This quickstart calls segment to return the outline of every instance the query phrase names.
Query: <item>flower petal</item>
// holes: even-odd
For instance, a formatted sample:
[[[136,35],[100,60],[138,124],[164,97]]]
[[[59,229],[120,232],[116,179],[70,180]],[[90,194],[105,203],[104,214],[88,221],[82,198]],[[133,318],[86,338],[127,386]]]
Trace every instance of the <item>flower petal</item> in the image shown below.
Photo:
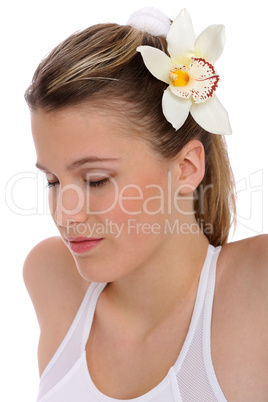
[[[183,125],[189,114],[192,103],[190,100],[183,99],[174,95],[171,91],[169,86],[164,92],[163,96],[162,101],[163,112],[167,120],[171,123],[173,127],[177,130]]]
[[[203,128],[207,131],[214,134],[218,134],[227,135],[232,133],[232,131],[229,120],[228,114],[226,110],[222,105],[216,96],[217,95],[212,95],[214,96],[206,101],[207,102],[196,104],[198,103],[193,103],[190,111],[192,116],[197,123]]]
[[[187,65],[187,58],[189,62],[195,51],[195,46],[196,36],[193,27],[191,19],[186,9],[183,9],[171,25],[170,30],[167,36],[168,50],[172,60],[172,64],[182,64]]]
[[[224,48],[225,42],[225,27],[222,25],[211,25],[202,32],[197,39],[195,44],[196,56],[203,58],[211,63],[215,63],[221,55]]]
[[[163,52],[160,49],[149,46],[140,46],[136,49],[141,53],[144,62],[147,68],[153,76],[154,76],[158,79],[168,84],[170,83],[169,72],[172,66],[171,59]]]
[[[213,66],[213,65],[201,58],[192,58],[191,64],[189,68],[190,79],[189,84],[187,88],[191,91],[195,103],[201,103],[205,102],[208,98],[212,96],[218,85],[219,79],[219,75],[217,75]]]

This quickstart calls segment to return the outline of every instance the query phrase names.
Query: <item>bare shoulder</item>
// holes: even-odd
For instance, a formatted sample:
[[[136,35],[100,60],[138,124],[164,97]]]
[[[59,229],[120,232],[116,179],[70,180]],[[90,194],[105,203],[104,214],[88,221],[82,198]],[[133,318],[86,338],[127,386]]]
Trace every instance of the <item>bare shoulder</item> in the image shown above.
[[[267,290],[268,286],[268,235],[261,235],[249,238],[224,245],[220,254],[219,263],[219,270],[222,277],[222,283],[230,285],[230,289],[241,289],[241,285],[247,291],[251,293],[251,301],[254,294],[256,296],[256,300],[260,298],[261,303],[266,303],[268,309],[268,294]]]
[[[242,269],[248,273],[252,273],[254,275],[267,275],[268,269],[268,235],[265,234],[226,244],[223,248],[221,257],[225,262],[226,264],[230,264],[236,266],[238,270]]]
[[[54,354],[69,328],[82,301],[89,284],[79,274],[72,256],[60,237],[51,237],[37,244],[29,253],[25,261],[23,268],[23,275],[25,284],[33,303],[36,313],[40,328],[40,337],[38,353],[40,375],[48,362]]]
[[[265,400],[268,393],[267,375],[268,365],[268,344],[267,340],[268,324],[268,235],[262,235],[227,244],[223,246],[219,256],[217,271],[213,310],[214,317],[212,331],[214,335],[214,341],[213,352],[215,369],[222,388],[228,400],[250,401],[255,400]]]
[[[60,237],[51,237],[37,244],[29,253],[24,263],[23,270],[24,281],[35,308],[38,320],[40,325],[49,317],[51,320],[51,314],[61,308],[64,303],[66,311],[66,304],[70,299],[76,304],[80,302],[83,295],[88,284],[79,274],[72,256]],[[77,298],[77,303],[74,302]]]

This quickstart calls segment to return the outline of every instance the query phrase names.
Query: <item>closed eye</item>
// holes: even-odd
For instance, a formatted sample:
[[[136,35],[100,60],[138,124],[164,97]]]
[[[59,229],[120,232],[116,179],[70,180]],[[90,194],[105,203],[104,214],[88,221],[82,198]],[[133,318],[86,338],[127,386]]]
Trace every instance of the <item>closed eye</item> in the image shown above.
[[[101,187],[110,182],[110,178],[108,177],[105,178],[97,181],[86,181],[86,182],[90,187],[95,188]]]
[[[46,187],[50,188],[54,187],[59,184],[58,180],[57,182],[47,182]]]
[[[101,187],[110,182],[110,178],[108,177],[105,178],[101,180],[95,181],[85,181],[88,185],[89,187],[96,188]],[[59,183],[59,181],[54,181],[56,182],[47,182],[46,187],[51,188],[52,188],[58,185]]]

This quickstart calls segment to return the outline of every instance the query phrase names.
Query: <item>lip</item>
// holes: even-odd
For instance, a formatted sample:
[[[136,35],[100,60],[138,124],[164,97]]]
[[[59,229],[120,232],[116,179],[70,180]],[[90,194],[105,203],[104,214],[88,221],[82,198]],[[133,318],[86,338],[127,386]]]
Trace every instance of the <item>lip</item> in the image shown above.
[[[75,238],[69,238],[67,239],[68,245],[72,252],[79,253],[79,254],[87,252],[91,250],[99,245],[103,239],[104,238],[92,238],[82,237],[79,237]]]

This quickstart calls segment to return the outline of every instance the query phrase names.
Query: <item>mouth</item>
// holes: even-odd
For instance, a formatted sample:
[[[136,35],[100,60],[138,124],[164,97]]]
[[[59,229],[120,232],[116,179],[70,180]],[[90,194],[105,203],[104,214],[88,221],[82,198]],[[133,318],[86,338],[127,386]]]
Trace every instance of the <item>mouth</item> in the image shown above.
[[[75,238],[71,238],[67,239],[67,242],[68,246],[72,252],[80,254],[83,253],[87,252],[96,247],[102,242],[103,238],[90,238],[82,237],[79,237]]]

